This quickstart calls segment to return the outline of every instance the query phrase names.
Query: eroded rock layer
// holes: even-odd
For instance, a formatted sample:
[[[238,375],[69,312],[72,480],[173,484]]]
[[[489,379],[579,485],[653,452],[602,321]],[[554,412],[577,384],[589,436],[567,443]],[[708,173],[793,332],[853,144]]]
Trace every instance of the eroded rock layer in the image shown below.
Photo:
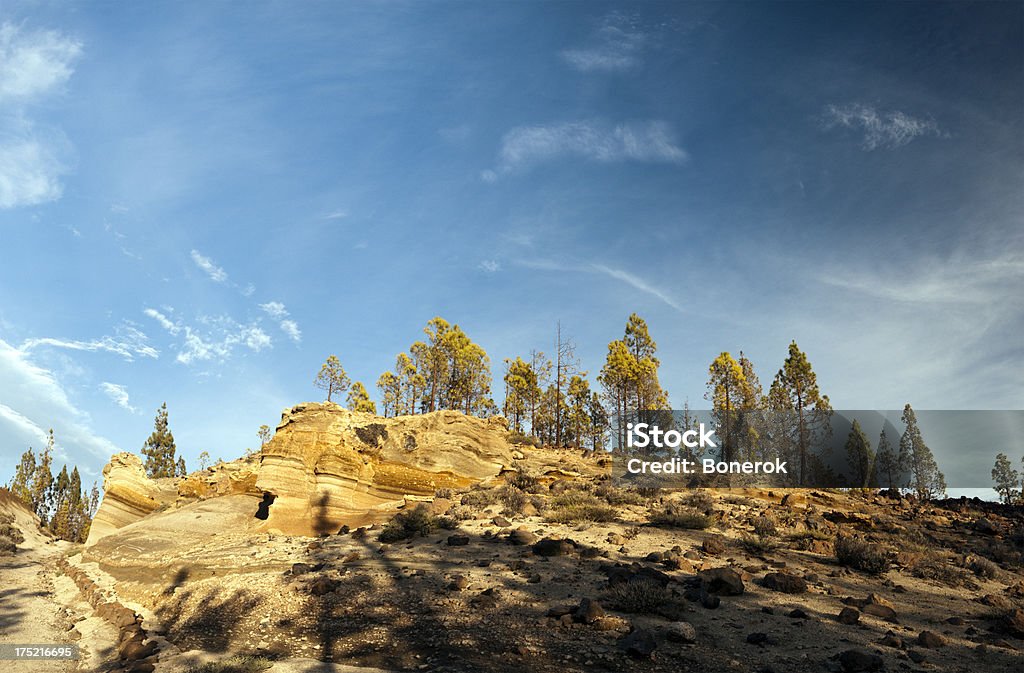
[[[376,518],[373,514],[408,495],[431,495],[439,488],[461,488],[498,474],[513,459],[503,419],[484,420],[449,411],[386,419],[369,414],[348,411],[333,403],[308,403],[286,409],[273,439],[263,449],[256,489],[275,495],[265,528],[292,534],[314,534],[336,531],[342,524],[355,525]]]
[[[514,458],[503,419],[481,419],[450,411],[385,419],[371,414],[352,412],[332,403],[305,403],[285,410],[275,435],[258,456],[220,464],[179,479],[148,479],[139,456],[127,452],[114,455],[104,470],[104,497],[87,540],[87,546],[160,510],[183,507],[195,502],[223,496],[252,496],[252,515],[261,514],[252,524],[258,530],[307,535],[334,532],[342,525],[360,525],[385,518],[408,496],[431,496],[439,488],[461,488],[494,476],[510,466]]]

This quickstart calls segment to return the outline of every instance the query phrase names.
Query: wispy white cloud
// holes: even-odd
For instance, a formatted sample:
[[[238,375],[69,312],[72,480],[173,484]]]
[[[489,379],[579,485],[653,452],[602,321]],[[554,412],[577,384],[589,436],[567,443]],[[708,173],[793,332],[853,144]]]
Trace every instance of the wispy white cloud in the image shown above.
[[[61,177],[68,171],[69,142],[58,129],[42,129],[32,120],[31,107],[33,103],[59,90],[73,74],[73,64],[81,54],[81,43],[54,31],[31,31],[4,21],[0,26],[0,207],[5,209],[39,204],[59,199],[62,193]]]
[[[589,120],[542,125],[515,127],[503,136],[496,167],[482,172],[482,179],[493,183],[500,176],[529,168],[534,165],[567,157],[575,157],[600,163],[629,162],[680,164],[687,159],[687,152],[678,145],[670,125],[663,121],[654,120],[635,123],[610,124],[602,121]]]
[[[488,273],[495,273],[501,269],[501,265],[495,260],[484,260],[480,262],[479,267],[482,270]]]
[[[172,335],[177,335],[180,331],[180,325],[172,321],[165,315],[156,309],[146,308],[144,314],[156,320],[160,325],[162,327]]]
[[[43,346],[73,350],[94,352],[99,351],[114,353],[129,361],[133,361],[137,357],[146,357],[154,359],[159,358],[159,351],[148,343],[148,336],[127,321],[115,328],[115,334],[88,341],[63,339],[47,337],[26,339],[19,348],[26,353]]]
[[[289,314],[284,304],[276,301],[271,301],[271,302],[260,304],[259,308],[265,312],[272,318],[280,320],[287,317]]]
[[[622,72],[633,69],[642,63],[642,51],[649,36],[631,20],[619,13],[611,13],[603,18],[600,24],[594,31],[585,45],[577,48],[562,50],[561,57],[569,66],[584,72]]]
[[[638,276],[623,270],[609,267],[599,264],[593,264],[592,268],[596,271],[609,277],[622,282],[661,301],[677,311],[683,312],[682,307],[673,299],[669,293],[652,285]]]
[[[995,297],[1003,296],[1007,299],[1024,297],[1024,256],[1009,254],[988,258],[966,256],[961,254],[947,258],[922,260],[909,269],[865,273],[864,269],[848,270],[833,268],[818,278],[822,283],[899,303],[989,305],[993,303]]]
[[[242,325],[225,316],[206,321],[211,324],[211,331],[205,334],[188,325],[183,326],[184,340],[180,347],[176,360],[180,363],[187,365],[197,362],[214,360],[225,361],[231,356],[237,347],[243,346],[256,353],[272,347],[272,339],[256,324]]]
[[[916,138],[927,135],[941,136],[942,132],[933,120],[917,118],[900,111],[880,111],[871,106],[858,103],[843,105],[830,104],[825,107],[822,122],[825,128],[829,129],[839,127],[856,130],[863,133],[861,146],[866,150],[874,150],[880,148],[896,148],[907,144]]]
[[[283,320],[280,324],[281,329],[293,342],[297,343],[301,342],[301,332],[296,322],[292,320]]]
[[[329,220],[336,220],[343,219],[348,217],[348,212],[343,209],[339,209],[331,212],[324,216],[324,219]]]
[[[45,428],[54,428],[57,439],[57,455],[61,461],[80,462],[75,456],[69,456],[67,450],[83,450],[104,460],[121,449],[93,430],[89,416],[74,404],[54,373],[34,362],[30,351],[15,347],[0,338],[0,425],[18,441],[42,443],[45,439]]]
[[[651,283],[635,274],[599,263],[587,262],[565,262],[557,260],[540,258],[536,259],[522,260],[516,262],[521,266],[537,270],[563,272],[595,274],[599,274],[625,284],[658,300],[682,314],[684,310],[670,292]]]
[[[129,395],[124,385],[107,382],[100,383],[100,390],[119,406],[132,413],[137,413],[137,409],[131,405]]]
[[[228,277],[227,273],[220,267],[215,264],[212,259],[203,255],[198,251],[193,249],[190,254],[194,263],[202,270],[214,281],[220,283],[226,282]]]
[[[42,96],[65,84],[73,73],[73,63],[81,56],[82,46],[80,42],[55,31],[27,31],[6,21],[0,27],[0,103],[23,102]]]

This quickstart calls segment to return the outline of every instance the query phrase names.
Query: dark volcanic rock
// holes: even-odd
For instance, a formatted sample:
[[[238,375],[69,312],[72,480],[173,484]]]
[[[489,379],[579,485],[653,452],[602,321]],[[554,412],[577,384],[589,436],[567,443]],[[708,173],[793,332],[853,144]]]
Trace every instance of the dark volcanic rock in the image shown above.
[[[856,608],[848,607],[844,607],[836,618],[841,623],[847,625],[852,625],[858,623],[860,617],[860,613]]]
[[[797,594],[806,592],[808,588],[807,582],[802,578],[786,573],[769,573],[763,578],[762,583],[766,588],[788,594]]]
[[[567,555],[573,552],[574,546],[570,541],[556,538],[544,538],[533,545],[532,549],[534,553],[540,556],[550,557]]]
[[[940,635],[927,630],[920,633],[917,639],[917,644],[922,647],[932,649],[941,647],[945,645],[945,639]]]
[[[708,554],[716,555],[724,553],[726,548],[725,544],[724,537],[720,535],[711,535],[703,541],[702,546],[703,551]]]
[[[585,624],[591,624],[601,619],[605,616],[605,612],[599,603],[588,598],[583,598],[573,614],[575,620]]]
[[[849,673],[872,672],[880,671],[884,670],[884,661],[881,656],[871,653],[851,649],[841,653],[838,657],[839,662],[844,672]]]
[[[638,629],[629,634],[620,641],[622,648],[631,656],[639,658],[649,658],[653,653],[657,647],[657,643],[653,635],[646,630]]]
[[[730,568],[715,568],[703,571],[698,574],[704,589],[708,594],[731,596],[744,594],[744,584],[739,574]]]
[[[447,539],[447,546],[464,546],[468,545],[470,540],[469,536],[465,535],[457,534],[452,534]]]
[[[521,527],[510,532],[508,536],[509,542],[516,545],[532,545],[538,540],[537,535],[536,535],[525,528]]]

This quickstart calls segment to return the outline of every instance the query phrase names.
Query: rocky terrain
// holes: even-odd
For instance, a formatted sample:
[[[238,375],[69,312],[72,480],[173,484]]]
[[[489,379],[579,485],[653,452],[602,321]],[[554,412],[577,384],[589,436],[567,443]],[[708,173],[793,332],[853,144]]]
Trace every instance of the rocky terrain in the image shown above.
[[[1018,671],[1024,664],[1024,515],[1020,510],[969,500],[922,503],[896,494],[732,489],[669,492],[620,489],[611,484],[608,456],[511,444],[500,420],[471,419],[451,411],[389,420],[345,411],[334,405],[308,404],[286,410],[275,435],[260,454],[174,480],[147,480],[137,458],[123,453],[111,459],[96,527],[84,548],[69,546],[40,565],[74,590],[62,599],[106,623],[114,648],[100,654],[94,630],[82,670],[165,671],[333,670],[442,671]]]

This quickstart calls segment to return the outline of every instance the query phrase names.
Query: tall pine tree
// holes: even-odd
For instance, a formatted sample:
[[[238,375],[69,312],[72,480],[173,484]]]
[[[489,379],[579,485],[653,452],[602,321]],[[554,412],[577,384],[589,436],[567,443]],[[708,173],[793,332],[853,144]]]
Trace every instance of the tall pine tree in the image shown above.
[[[166,403],[163,403],[156,415],[154,423],[154,430],[144,444],[141,452],[145,457],[145,467],[147,475],[152,478],[173,477],[178,474],[178,462],[176,458],[176,448],[173,435],[168,426],[168,415]]]

